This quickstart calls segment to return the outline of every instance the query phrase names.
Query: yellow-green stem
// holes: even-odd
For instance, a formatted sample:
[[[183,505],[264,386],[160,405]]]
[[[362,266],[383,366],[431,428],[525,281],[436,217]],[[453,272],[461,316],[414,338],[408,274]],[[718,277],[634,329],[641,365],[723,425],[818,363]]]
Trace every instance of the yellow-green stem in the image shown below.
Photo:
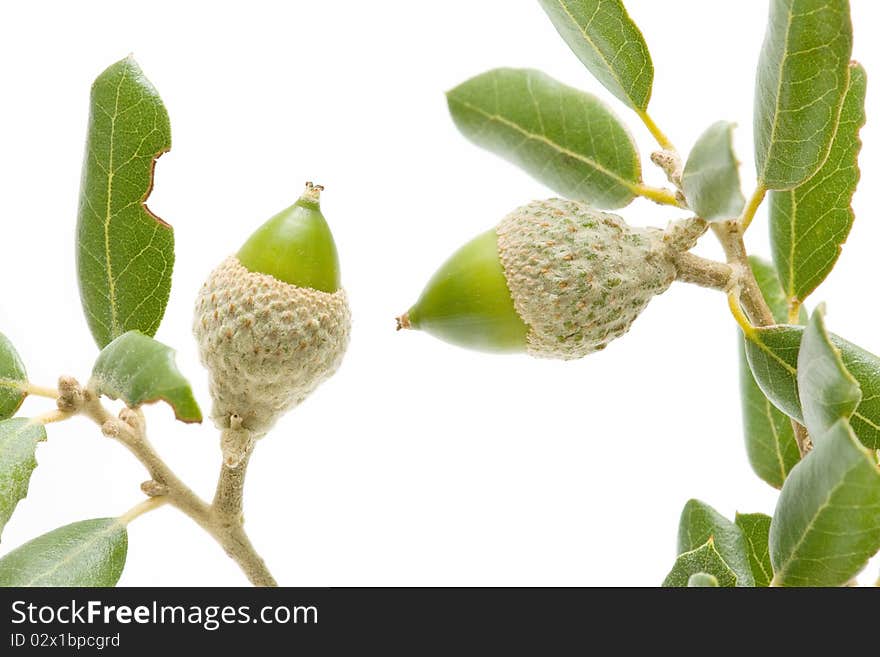
[[[737,222],[739,225],[741,234],[745,232],[751,223],[766,195],[767,191],[763,185],[758,185],[749,200]]]
[[[59,395],[59,391],[55,388],[36,385],[31,383],[27,383],[22,386],[22,390],[28,395],[48,398],[53,399],[57,399]]]
[[[63,410],[57,409],[31,418],[31,422],[35,424],[41,424],[45,425],[66,420],[76,414]]]
[[[665,134],[654,121],[648,113],[647,110],[636,110],[637,114],[657,142],[663,149],[671,151],[676,151],[674,146]]]
[[[118,518],[120,524],[127,525],[139,517],[166,504],[169,500],[165,497],[154,497],[143,501]]]
[[[632,191],[636,194],[662,205],[667,205],[681,208],[684,207],[675,193],[670,190],[663,188],[657,188],[641,183],[633,186]]]
[[[796,299],[790,299],[789,303],[788,316],[788,322],[791,324],[797,324],[799,321],[801,302]]]
[[[728,303],[731,313],[745,336],[748,338],[754,334],[754,327],[744,312],[740,303],[740,290],[735,290],[728,294]]]

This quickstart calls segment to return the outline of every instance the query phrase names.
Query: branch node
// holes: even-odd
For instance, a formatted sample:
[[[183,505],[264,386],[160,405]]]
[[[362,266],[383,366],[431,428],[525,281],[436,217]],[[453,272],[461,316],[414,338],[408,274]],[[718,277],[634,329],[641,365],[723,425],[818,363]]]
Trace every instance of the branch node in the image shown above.
[[[106,437],[115,438],[119,438],[124,431],[123,427],[126,426],[118,420],[114,418],[106,421],[101,425],[101,431]]]
[[[812,450],[813,446],[812,440],[805,426],[793,420],[792,421],[795,435],[795,439],[798,447],[801,459],[803,458]]]
[[[106,436],[115,438],[135,455],[148,471],[150,479],[141,484],[141,489],[150,499],[123,517],[126,522],[136,517],[144,510],[148,510],[168,502],[188,516],[209,533],[232,557],[255,586],[272,586],[277,584],[263,561],[250,542],[240,523],[244,478],[250,451],[246,452],[240,465],[236,469],[223,468],[218,486],[218,498],[222,501],[213,508],[196,495],[169,467],[155,451],[147,439],[145,417],[140,409],[124,409],[117,418],[103,405],[97,393],[80,387],[74,379],[65,379],[59,387],[68,391],[65,399],[74,400],[79,406],[78,410],[98,425]],[[76,390],[81,392],[82,401],[78,403]],[[248,433],[242,428],[239,433]]]
[[[78,412],[82,407],[85,401],[84,392],[80,384],[75,378],[68,376],[59,377],[58,386],[59,395],[56,402],[59,410],[68,413]]]
[[[680,157],[678,153],[671,150],[666,149],[654,152],[650,156],[651,161],[664,172],[668,180],[680,190],[682,187],[683,165]],[[682,202],[686,202],[683,194],[680,194]]]
[[[164,497],[168,495],[169,491],[168,486],[152,479],[143,482],[140,486],[141,490],[149,497]]]
[[[727,292],[736,278],[733,268],[729,265],[700,257],[687,252],[677,254],[674,260],[677,272],[677,281],[695,284],[703,287],[720,290]]]
[[[140,415],[136,410],[126,407],[119,412],[119,419],[134,430],[140,433],[143,428]]]
[[[707,221],[698,217],[690,217],[680,220],[670,222],[665,231],[663,238],[666,243],[677,252],[682,253],[688,251],[694,247],[699,239],[705,234],[708,229],[709,225]]]
[[[230,419],[230,428],[222,431],[221,436],[221,449],[225,466],[234,469],[239,467],[252,450],[254,445],[254,436],[252,432],[242,427],[242,422],[240,417],[236,415],[232,415]]]

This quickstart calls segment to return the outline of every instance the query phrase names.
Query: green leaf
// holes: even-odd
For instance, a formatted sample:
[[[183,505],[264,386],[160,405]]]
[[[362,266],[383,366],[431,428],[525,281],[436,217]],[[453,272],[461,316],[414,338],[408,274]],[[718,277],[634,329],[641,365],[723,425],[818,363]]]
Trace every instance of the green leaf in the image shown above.
[[[752,329],[746,341],[746,351],[750,367],[759,387],[775,406],[799,422],[804,423],[800,402],[797,379],[797,362],[804,328],[799,326],[777,326]],[[839,350],[843,365],[859,384],[863,396],[850,421],[851,426],[865,446],[874,449],[880,449],[880,358],[830,333],[829,337],[833,346]]]
[[[714,576],[706,573],[696,573],[690,576],[687,585],[689,587],[719,587],[718,579]]]
[[[739,163],[734,153],[732,139],[734,124],[720,120],[708,128],[698,139],[690,153],[684,168],[682,180],[684,191],[690,207],[697,215],[709,221],[730,219],[738,216],[744,207],[745,201],[741,188],[738,169]]]
[[[756,383],[747,360],[742,336],[738,336],[739,363],[743,424],[747,455],[753,471],[763,480],[775,488],[780,488],[791,469],[800,460],[800,456],[790,419],[770,402]],[[783,323],[788,313],[787,302],[778,277],[772,264],[755,257],[750,257],[750,264],[759,286],[777,322]]]
[[[833,268],[850,231],[854,217],[851,207],[852,198],[859,180],[858,157],[861,146],[859,132],[867,119],[864,108],[867,80],[865,72],[861,65],[853,63],[850,68],[849,86],[844,100],[839,123],[828,158],[816,174],[793,190],[773,192],[769,198],[770,232],[773,258],[779,270],[787,297],[798,302],[805,300],[828,275]]]
[[[159,342],[134,330],[119,337],[102,350],[94,366],[90,387],[99,394],[115,399],[121,399],[130,407],[137,407],[143,404],[165,401],[174,409],[177,419],[184,422],[202,422],[202,415],[189,383],[176,367],[174,350]]]
[[[34,423],[24,417],[0,421],[0,535],[13,513],[19,501],[26,497],[30,478],[37,465],[35,454],[38,443],[45,440],[47,436],[44,424]]]
[[[492,70],[469,80],[447,93],[449,108],[454,121],[462,133],[476,144],[512,162],[561,195],[574,199],[583,200],[602,208],[619,208],[631,202],[641,181],[641,165],[633,139],[619,119],[596,97],[565,85],[538,71],[506,68]]]
[[[860,444],[846,420],[839,420],[826,434],[814,437],[814,448],[791,473],[781,491],[769,533],[771,562],[775,573],[773,583],[782,586],[840,586],[848,582],[880,548],[880,471],[871,453]]]
[[[635,110],[645,112],[651,97],[654,71],[649,51],[640,30],[630,18],[621,0],[540,0],[541,5],[566,43],[591,73],[612,93],[623,102]]]
[[[781,488],[789,472],[801,460],[790,419],[772,404],[757,385],[748,363],[742,338],[740,337],[739,352],[740,388],[742,403],[742,414],[747,456],[752,469],[758,477],[775,488]]]
[[[28,381],[25,368],[16,350],[6,336],[0,333],[0,421],[13,416],[20,407],[26,396],[26,388]]]
[[[745,338],[746,353],[750,368],[758,386],[773,404],[787,415],[803,423],[803,419],[797,389],[796,366],[803,327],[779,326],[767,328],[754,328]]]
[[[710,537],[704,544],[697,548],[679,555],[672,569],[663,582],[662,587],[688,587],[692,575],[703,574],[714,576],[721,587],[737,587],[737,575],[730,568],[715,547],[714,539]]]
[[[803,334],[798,359],[797,376],[800,401],[806,427],[812,436],[819,436],[827,432],[838,419],[850,419],[863,397],[859,384],[843,365],[839,350],[832,345],[824,324],[824,307],[820,306],[814,312],[810,322]]]
[[[775,266],[771,263],[761,258],[754,256],[749,256],[750,266],[764,298],[770,309],[777,324],[787,324],[788,314],[788,302]],[[806,315],[802,313],[802,319],[806,322]]]
[[[825,162],[836,130],[842,103],[848,82],[848,67],[852,45],[852,30],[848,0],[771,0],[768,24],[757,72],[754,115],[755,148],[758,183],[766,189],[779,190],[791,189],[811,177]]]
[[[769,535],[771,520],[769,516],[760,513],[748,514],[736,513],[735,522],[741,529],[747,545],[749,562],[755,581],[755,587],[768,587],[772,579],[773,573],[769,550]]]
[[[118,582],[125,564],[128,542],[126,526],[116,518],[100,518],[72,523],[38,537],[7,554],[0,561],[0,586],[11,587],[55,586],[70,587],[102,587],[113,586]]]
[[[153,186],[153,172],[156,159],[171,147],[169,118],[158,94],[132,57],[128,57],[105,70],[93,84],[77,226],[77,265],[81,299],[90,330],[101,348],[128,330],[138,330],[152,337],[159,327],[169,297],[174,256],[174,241],[171,227],[152,213],[144,204]]]
[[[710,539],[714,540],[715,549],[727,565],[736,575],[738,586],[754,586],[754,581],[749,562],[745,539],[740,528],[725,518],[710,506],[698,500],[692,499],[685,505],[680,518],[678,537],[678,554],[687,553],[700,547]]]

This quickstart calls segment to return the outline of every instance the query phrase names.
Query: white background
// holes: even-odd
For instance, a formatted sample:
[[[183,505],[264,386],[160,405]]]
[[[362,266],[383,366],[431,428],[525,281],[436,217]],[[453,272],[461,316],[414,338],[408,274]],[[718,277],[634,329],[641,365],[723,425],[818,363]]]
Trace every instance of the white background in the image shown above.
[[[646,158],[653,145],[644,127],[584,70],[535,2],[502,0],[427,2],[31,2],[5,3],[0,11],[0,110],[2,207],[0,329],[17,345],[35,383],[50,384],[61,373],[87,378],[96,350],[80,309],[74,265],[74,229],[90,82],[108,65],[132,52],[159,90],[171,115],[174,147],[158,164],[150,207],[176,228],[177,259],[172,296],[158,339],[174,346],[204,408],[211,402],[190,331],[192,301],[205,275],[267,218],[295,200],[307,178],[327,185],[322,204],[337,241],[355,320],[352,344],[342,370],[260,444],[250,471],[246,502],[247,528],[280,582],[287,585],[655,585],[673,564],[678,514],[688,498],[698,496],[731,518],[736,510],[772,512],[777,493],[750,473],[741,435],[733,323],[720,293],[678,284],[651,304],[629,334],[602,352],[571,364],[469,353],[417,333],[395,334],[393,319],[412,303],[435,268],[460,245],[522,203],[552,194],[514,167],[466,142],[451,123],[442,92],[496,65],[534,67],[605,98],[631,126]],[[745,190],[753,184],[750,124],[754,72],[766,18],[766,2],[630,1],[626,4],[645,34],[657,69],[651,113],[682,151],[715,119],[737,120]],[[130,455],[82,419],[51,427],[28,496],[3,534],[3,552],[49,529],[80,519],[120,514],[142,499],[138,486],[146,474]],[[813,300],[828,300],[830,328],[873,351],[880,351],[876,294],[880,157],[880,133],[869,118],[856,205],[858,218],[838,267]],[[247,582],[217,546],[179,512],[166,507],[132,524],[124,585],[239,585]],[[152,440],[177,471],[202,495],[211,495],[220,457],[213,427],[178,425],[167,407],[148,408]],[[877,3],[854,0],[855,50],[871,76],[880,74]],[[677,212],[638,200],[622,212],[632,224],[664,225]],[[768,252],[763,212],[746,239],[753,253]],[[871,78],[868,117],[877,115],[878,90]],[[697,252],[718,257],[719,249],[707,238]],[[45,411],[51,402],[33,399],[24,411]],[[647,181],[662,184],[661,174],[646,164]],[[874,581],[876,563],[862,578]]]

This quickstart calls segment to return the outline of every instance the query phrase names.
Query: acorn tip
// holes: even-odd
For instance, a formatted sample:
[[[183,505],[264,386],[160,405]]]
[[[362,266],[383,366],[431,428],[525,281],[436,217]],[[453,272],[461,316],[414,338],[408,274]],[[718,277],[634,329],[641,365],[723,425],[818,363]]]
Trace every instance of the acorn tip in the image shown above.
[[[320,195],[325,189],[323,185],[315,184],[308,180],[305,184],[305,189],[302,195],[303,199],[311,202],[318,203],[320,200]]]
[[[396,330],[398,331],[412,328],[411,325],[408,312],[404,314],[396,318],[397,326]]]

